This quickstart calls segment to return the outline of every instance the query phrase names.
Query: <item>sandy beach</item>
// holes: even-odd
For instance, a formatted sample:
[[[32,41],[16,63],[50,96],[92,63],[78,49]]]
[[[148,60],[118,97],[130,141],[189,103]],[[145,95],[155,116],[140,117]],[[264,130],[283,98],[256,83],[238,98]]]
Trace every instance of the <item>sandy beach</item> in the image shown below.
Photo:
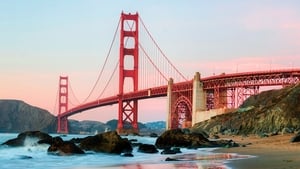
[[[228,137],[223,136],[223,138],[231,139],[240,144],[245,145],[245,147],[227,148],[219,149],[215,152],[226,153],[237,153],[243,155],[250,155],[256,157],[246,159],[234,160],[230,160],[228,164],[232,169],[300,169],[300,143],[290,143],[290,139],[295,135],[291,134],[286,134],[284,135],[278,135],[269,137],[261,138],[257,136],[252,136],[246,137],[236,136]]]

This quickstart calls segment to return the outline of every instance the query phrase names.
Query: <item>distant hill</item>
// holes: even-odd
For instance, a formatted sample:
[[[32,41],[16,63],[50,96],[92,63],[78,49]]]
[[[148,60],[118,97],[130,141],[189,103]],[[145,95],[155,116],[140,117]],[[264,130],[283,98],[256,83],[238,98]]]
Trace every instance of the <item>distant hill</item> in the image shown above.
[[[57,129],[57,118],[48,111],[28,104],[22,101],[18,100],[0,100],[0,132],[15,132],[17,133],[27,131],[37,130],[49,133],[56,133]],[[106,130],[116,130],[118,119],[111,120],[106,123],[95,121],[87,121],[89,120],[82,121],[78,121],[69,119],[69,132],[72,134],[77,134],[81,133],[88,134],[100,133]],[[164,125],[160,122],[156,123],[148,124],[146,125],[142,123],[138,123],[140,131],[146,131],[154,129],[159,128]],[[130,125],[129,124],[125,124],[125,127]]]
[[[146,128],[154,130],[165,130],[166,128],[166,122],[164,121],[158,121],[156,122],[149,122],[145,123]]]
[[[196,128],[200,128],[205,130],[211,133],[234,134],[242,134],[240,135],[249,134],[256,134],[260,135],[264,133],[294,132],[300,129],[300,82],[296,85],[290,86],[282,89],[276,90],[265,91],[257,95],[252,96],[247,99],[239,108],[236,112],[225,114],[218,116],[206,121],[198,123],[192,127]]]
[[[95,121],[91,121],[85,120],[83,121],[69,120],[69,127],[70,133],[77,134],[90,134],[101,133],[105,131],[105,130],[110,128],[111,127],[106,124],[101,122]]]
[[[116,119],[112,119],[114,120],[111,120],[106,123],[109,127],[110,130],[116,130],[118,122],[118,120]],[[145,124],[138,122],[138,125],[139,129],[145,129],[146,128]],[[124,128],[130,128],[131,125],[129,123],[125,123],[124,126]]]

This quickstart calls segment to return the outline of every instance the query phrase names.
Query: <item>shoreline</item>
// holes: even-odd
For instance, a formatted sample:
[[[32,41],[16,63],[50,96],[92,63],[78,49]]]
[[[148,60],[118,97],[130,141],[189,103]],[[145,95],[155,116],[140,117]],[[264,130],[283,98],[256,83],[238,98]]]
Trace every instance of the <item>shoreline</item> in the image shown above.
[[[241,146],[242,147],[224,148],[214,150],[214,152],[219,153],[230,153],[242,155],[249,155],[254,157],[243,159],[233,159],[227,161],[226,165],[232,169],[293,169],[300,169],[300,143],[290,143],[290,139],[295,135],[293,134],[287,134],[283,135],[279,135],[262,138],[252,135],[248,137],[236,136],[222,136],[223,139],[231,139],[237,143],[241,145],[245,145],[245,147]]]

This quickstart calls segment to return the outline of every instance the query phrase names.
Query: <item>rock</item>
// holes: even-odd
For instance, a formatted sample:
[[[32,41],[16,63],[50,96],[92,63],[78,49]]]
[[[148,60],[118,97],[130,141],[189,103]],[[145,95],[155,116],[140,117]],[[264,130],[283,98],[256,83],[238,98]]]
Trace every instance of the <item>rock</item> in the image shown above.
[[[164,160],[167,161],[181,161],[173,158],[172,158],[168,157]]]
[[[64,141],[59,137],[54,137],[50,146],[48,149],[48,153],[53,153],[59,155],[67,155],[80,154],[84,154],[84,151],[83,151],[77,146],[72,142],[70,141]]]
[[[173,130],[168,130],[164,132],[161,136],[158,137],[155,144],[157,148],[161,149],[165,149],[171,147],[180,147],[195,148],[206,147],[210,147],[213,145],[206,137],[199,133],[187,132],[186,129],[184,131],[180,129],[171,129]]]
[[[261,138],[265,138],[270,136],[266,133],[260,133],[257,135]]]
[[[286,127],[282,129],[281,134],[288,134],[293,133],[293,130],[287,127]]]
[[[229,148],[233,147],[237,147],[241,146],[232,140],[215,140],[217,141],[212,141],[212,144],[219,147]]]
[[[181,148],[176,147],[174,148],[170,149],[172,148],[167,148],[162,151],[161,154],[166,154],[164,155],[169,154],[167,155],[172,154],[182,153],[180,149]]]
[[[115,154],[119,154],[123,153],[132,152],[132,148],[130,142],[128,139],[124,139],[119,136],[116,131],[111,131],[109,132],[98,134],[94,136],[90,136],[83,138],[79,145],[80,147],[81,148],[85,150],[89,150],[97,152],[111,153]]]
[[[155,133],[152,133],[148,136],[153,137],[157,137],[159,136]]]
[[[274,131],[270,134],[268,135],[270,136],[274,136],[278,135],[278,131]]]
[[[124,153],[122,154],[121,155],[121,156],[126,157],[133,157],[135,156],[131,153]]]
[[[192,128],[190,129],[192,133],[195,133],[203,135],[205,138],[209,138],[209,134],[207,132],[201,128]]]
[[[138,152],[147,153],[158,153],[158,151],[154,145],[150,144],[141,144],[138,149]]]
[[[78,144],[84,139],[82,138],[72,138],[70,141],[76,144]]]
[[[32,157],[27,155],[19,155],[18,158],[19,159],[25,160],[30,159],[32,159]]]
[[[218,135],[214,134],[209,137],[212,139],[220,139],[220,137]]]
[[[24,146],[24,141],[25,143],[26,138],[31,139],[31,144],[37,144],[40,140],[51,139],[52,137],[46,133],[45,133],[38,131],[29,131],[21,133],[16,137],[18,138],[11,139],[1,144],[3,145],[14,146],[12,147]]]
[[[297,134],[291,138],[290,142],[294,143],[295,142],[300,142],[300,134],[298,131],[298,134]]]

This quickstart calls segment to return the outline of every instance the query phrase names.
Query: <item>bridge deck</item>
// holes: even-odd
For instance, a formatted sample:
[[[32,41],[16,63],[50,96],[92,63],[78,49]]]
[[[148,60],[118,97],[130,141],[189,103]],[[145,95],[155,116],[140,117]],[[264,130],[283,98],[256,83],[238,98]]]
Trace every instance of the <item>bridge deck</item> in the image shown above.
[[[211,90],[216,88],[235,88],[239,87],[262,86],[266,86],[283,85],[299,83],[300,81],[300,69],[287,69],[285,70],[274,70],[270,71],[250,72],[239,73],[229,74],[223,74],[204,78],[200,78],[204,86],[204,90]],[[166,84],[165,86],[161,86],[147,89],[140,90],[136,92],[131,92],[123,94],[122,97],[123,101],[130,100],[139,100],[160,97],[166,96],[168,87]],[[78,113],[84,111],[98,107],[110,105],[118,103],[120,96],[118,95],[100,99],[83,104],[68,110],[68,111],[61,114],[60,117],[67,117]],[[184,82],[174,83],[172,91],[176,92],[190,90],[193,88],[193,80]]]

